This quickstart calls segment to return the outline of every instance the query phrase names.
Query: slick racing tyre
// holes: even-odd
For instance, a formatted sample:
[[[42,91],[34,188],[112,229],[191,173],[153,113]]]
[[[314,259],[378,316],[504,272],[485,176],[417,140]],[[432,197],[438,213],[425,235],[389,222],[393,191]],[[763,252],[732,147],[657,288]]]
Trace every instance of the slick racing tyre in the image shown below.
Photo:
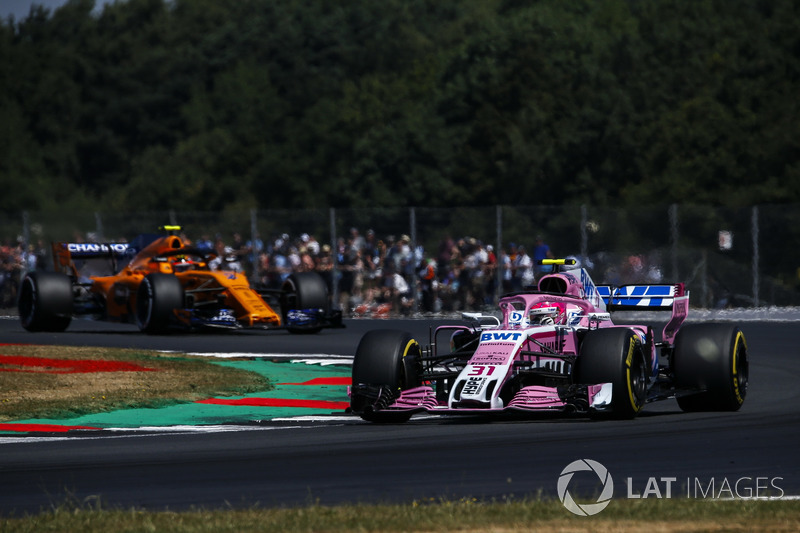
[[[352,369],[351,409],[365,420],[373,422],[404,422],[410,419],[412,412],[381,411],[380,409],[391,404],[401,391],[420,386],[422,373],[420,345],[412,337],[410,333],[396,330],[371,330],[362,337],[355,354]]]
[[[20,285],[18,301],[18,310],[22,325],[28,331],[60,332],[65,330],[71,322],[71,314],[73,310],[72,280],[65,274],[53,272],[31,272],[24,277]]]
[[[326,314],[328,310],[328,289],[322,277],[314,272],[305,272],[291,274],[282,285],[281,306],[281,311],[283,323],[288,325],[290,311],[307,309],[320,310]],[[314,324],[309,326],[288,327],[290,333],[307,334],[316,333],[323,329],[321,325]]]
[[[165,331],[173,321],[175,309],[181,309],[184,305],[184,292],[179,280],[174,275],[159,273],[150,273],[142,281],[137,292],[136,307],[136,321],[141,331],[152,334]]]
[[[634,418],[645,404],[647,387],[647,372],[645,359],[639,338],[634,332],[626,328],[610,328],[588,331],[584,339],[576,363],[576,383],[587,384],[612,383],[612,417],[626,419]]]
[[[683,411],[737,411],[745,400],[748,386],[749,366],[747,346],[743,332],[735,325],[710,323],[712,324],[690,324],[681,328],[676,337],[672,366],[675,378],[676,389],[703,391],[693,394],[679,395],[676,400]]]

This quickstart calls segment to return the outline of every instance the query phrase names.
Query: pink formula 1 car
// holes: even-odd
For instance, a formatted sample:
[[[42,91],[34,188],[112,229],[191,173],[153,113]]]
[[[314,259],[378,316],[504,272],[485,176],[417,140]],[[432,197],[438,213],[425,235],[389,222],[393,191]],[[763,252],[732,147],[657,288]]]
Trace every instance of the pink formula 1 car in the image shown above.
[[[682,325],[689,310],[689,295],[683,285],[630,285],[617,288],[595,285],[586,270],[566,270],[574,260],[544,260],[544,264],[554,264],[557,272],[541,277],[537,290],[508,295],[499,300],[499,315],[463,314],[468,322],[432,328],[429,345],[423,348],[409,333],[395,330],[373,330],[363,336],[355,355],[349,392],[352,412],[372,422],[401,422],[420,412],[458,414],[565,412],[633,419],[648,402],[674,397],[684,411],[715,410],[738,410],[745,400],[748,382],[748,356],[744,333],[735,325],[710,323]],[[671,310],[671,317],[658,336],[649,325],[617,325],[612,322],[610,310]]]

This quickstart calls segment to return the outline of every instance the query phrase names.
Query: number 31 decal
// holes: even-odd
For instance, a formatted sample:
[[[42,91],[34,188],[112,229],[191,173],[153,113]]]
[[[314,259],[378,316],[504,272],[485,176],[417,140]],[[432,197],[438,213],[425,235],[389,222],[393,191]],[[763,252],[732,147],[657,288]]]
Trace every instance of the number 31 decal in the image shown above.
[[[486,369],[485,375],[489,376],[493,373],[495,366],[479,365],[472,365],[471,372],[467,375],[472,376],[476,376],[483,375]]]

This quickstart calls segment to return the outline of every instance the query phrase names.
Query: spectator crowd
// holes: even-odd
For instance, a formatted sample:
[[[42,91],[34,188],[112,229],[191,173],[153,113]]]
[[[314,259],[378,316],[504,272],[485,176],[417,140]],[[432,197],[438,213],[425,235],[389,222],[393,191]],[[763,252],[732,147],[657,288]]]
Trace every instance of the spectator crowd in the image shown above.
[[[194,240],[185,234],[180,235],[185,244],[215,254],[216,258],[208,265],[213,269],[245,272],[253,283],[264,288],[278,289],[293,272],[317,271],[325,281],[331,295],[337,295],[338,302],[331,302],[348,316],[379,316],[391,314],[409,314],[419,311],[427,313],[482,309],[493,304],[497,286],[496,270],[501,261],[506,267],[503,291],[514,290],[530,284],[534,278],[533,259],[527,255],[524,246],[511,245],[508,253],[502,251],[499,257],[493,247],[471,237],[453,238],[445,235],[434,251],[427,251],[421,246],[414,246],[408,235],[388,235],[380,237],[371,229],[362,234],[357,228],[351,228],[346,236],[339,237],[334,247],[327,243],[320,243],[312,234],[303,233],[293,237],[285,233],[264,241],[258,238],[246,240],[238,233],[232,233],[227,240],[223,234],[203,235]],[[20,237],[16,242],[7,240],[0,249],[1,307],[15,307],[19,282],[27,271],[52,269],[49,251],[42,243],[26,245]],[[91,234],[86,240],[93,241]]]
[[[0,246],[0,308],[16,307],[17,294],[20,281],[26,272],[46,268],[45,263],[46,250],[41,242],[37,245],[31,244],[26,246],[23,238],[19,236],[16,240],[8,239],[4,240]]]
[[[536,236],[532,248],[513,242],[499,252],[491,245],[469,236],[455,238],[445,234],[432,251],[413,244],[408,234],[379,236],[371,228],[363,234],[354,227],[344,236],[338,238],[334,247],[327,243],[320,243],[312,234],[304,233],[294,236],[284,233],[263,241],[259,238],[245,240],[240,233],[232,233],[227,240],[223,234],[203,235],[194,240],[185,234],[180,235],[185,244],[215,254],[216,258],[208,264],[212,269],[244,272],[255,286],[278,290],[292,273],[315,271],[325,280],[331,295],[338,299],[331,303],[347,316],[377,316],[485,310],[494,308],[497,293],[507,293],[533,286],[538,278],[548,272],[548,267],[537,265],[537,260],[554,257],[541,236]],[[27,271],[50,269],[52,261],[43,243],[26,245],[20,236],[16,241],[6,240],[0,248],[0,307],[15,307],[19,282]],[[623,266],[627,272],[612,268],[602,276],[612,283],[623,282],[646,267],[639,256],[631,256]],[[647,282],[656,282],[650,269],[647,273]]]
[[[346,235],[338,238],[333,248],[329,243],[322,244],[312,235],[306,232],[294,237],[287,234],[277,235],[265,242],[259,239],[245,241],[239,234],[234,233],[229,244],[219,234],[213,241],[207,234],[194,242],[194,246],[215,252],[223,263],[212,267],[246,272],[255,283],[265,288],[278,289],[293,272],[317,271],[325,281],[331,295],[337,295],[338,301],[333,303],[348,316],[381,316],[390,314],[431,313],[470,310],[482,310],[493,305],[497,291],[497,271],[499,264],[504,266],[502,285],[503,293],[533,285],[535,277],[534,259],[552,256],[546,244],[537,239],[533,256],[529,255],[524,246],[511,243],[508,251],[501,251],[499,257],[493,246],[472,237],[453,238],[449,235],[442,238],[435,250],[425,250],[423,246],[414,245],[407,234],[378,236],[372,228],[363,233],[353,226]]]

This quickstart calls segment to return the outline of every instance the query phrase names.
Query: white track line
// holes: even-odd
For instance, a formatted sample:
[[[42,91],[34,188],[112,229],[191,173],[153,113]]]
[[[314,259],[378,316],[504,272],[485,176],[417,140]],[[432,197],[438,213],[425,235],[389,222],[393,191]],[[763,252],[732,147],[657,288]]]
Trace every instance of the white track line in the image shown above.
[[[334,354],[302,354],[296,353],[292,354],[268,353],[236,352],[183,352],[168,350],[162,350],[161,353],[178,353],[195,356],[221,358],[223,359],[234,358],[257,359],[283,360],[296,363],[317,364],[324,366],[331,365],[351,365],[353,360],[353,356],[346,356]]]

